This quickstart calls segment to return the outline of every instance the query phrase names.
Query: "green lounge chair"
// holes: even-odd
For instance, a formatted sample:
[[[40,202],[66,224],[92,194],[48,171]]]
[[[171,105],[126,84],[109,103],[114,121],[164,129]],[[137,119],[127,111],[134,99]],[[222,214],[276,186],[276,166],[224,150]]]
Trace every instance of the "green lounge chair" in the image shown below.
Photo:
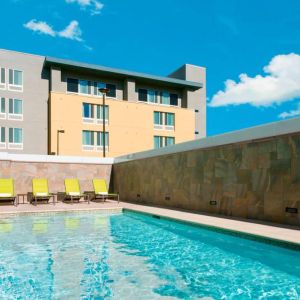
[[[37,205],[37,201],[45,201],[48,203],[51,197],[53,197],[49,192],[48,183],[47,179],[32,179],[32,189],[33,193],[32,198],[30,202],[33,203],[34,201],[35,205]],[[53,205],[54,203],[54,197],[53,199]]]
[[[10,179],[0,179],[0,201],[4,200],[5,201],[10,201],[15,205],[17,205],[16,197],[14,193],[14,182],[12,178],[8,178]]]
[[[65,179],[64,184],[65,182],[65,200],[70,200],[72,204],[74,201],[74,200],[79,202],[81,198],[85,198],[85,195],[81,194],[80,187],[78,179]]]
[[[113,198],[118,200],[118,204],[119,202],[119,194],[115,193],[109,193],[108,190],[106,182],[104,179],[93,179],[94,195],[94,200],[100,199],[104,201],[105,201],[105,199]]]

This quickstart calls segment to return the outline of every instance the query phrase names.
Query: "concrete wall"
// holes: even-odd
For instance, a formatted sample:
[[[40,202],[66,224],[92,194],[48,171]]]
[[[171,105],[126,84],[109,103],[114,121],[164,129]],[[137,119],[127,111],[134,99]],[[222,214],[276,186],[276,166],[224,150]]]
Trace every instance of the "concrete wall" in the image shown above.
[[[8,69],[15,69],[23,71],[23,91],[11,91],[6,88],[5,90],[0,89],[0,97],[6,97],[6,111],[8,114],[8,98],[14,98],[23,100],[23,120],[16,120],[0,119],[0,126],[6,127],[6,141],[8,144],[8,128],[23,128],[23,149],[2,149],[0,151],[15,153],[42,154],[47,154],[48,147],[47,132],[48,128],[47,119],[47,106],[49,90],[49,83],[47,71],[43,69],[44,57],[12,51],[0,49],[0,67],[6,68],[6,81],[8,85]]]
[[[178,143],[193,139],[195,130],[194,119],[195,114],[193,110],[157,105],[150,105],[146,103],[138,103],[127,101],[107,99],[106,103],[109,107],[109,124],[105,127],[109,134],[109,150],[106,156],[113,157],[147,149],[153,149],[155,135],[175,137],[175,142]],[[57,130],[65,130],[65,134],[60,134],[59,153],[63,155],[96,156],[98,157],[102,156],[102,151],[88,151],[82,149],[82,130],[102,131],[102,124],[93,124],[83,123],[82,114],[82,103],[101,104],[98,98],[73,94],[55,93],[52,92],[50,100],[51,114],[50,127],[51,137],[51,152],[56,152],[57,142]],[[175,114],[175,130],[154,130],[153,111],[170,112]]]
[[[203,88],[198,90],[194,91],[188,89],[184,89],[182,96],[182,107],[186,107],[195,110],[195,139],[206,137],[206,68],[188,64],[185,64],[180,68],[175,71],[168,76],[172,78],[176,78],[189,81],[198,82],[203,84]]]
[[[300,118],[298,118],[223,135],[173,146],[156,152],[151,151],[129,155],[125,157],[117,158],[113,167],[114,189],[119,192],[122,201],[137,202],[168,207],[223,215],[276,222],[286,224],[300,225]],[[299,213],[287,213],[285,207],[297,208]]]
[[[0,178],[14,178],[15,194],[22,193],[32,192],[32,178],[47,178],[48,180],[50,192],[64,192],[64,178],[78,178],[80,182],[81,192],[93,190],[92,179],[97,178],[104,178],[109,185],[111,172],[112,160],[108,159],[93,159],[70,157],[60,157],[36,155],[8,155],[3,152],[0,156]]]

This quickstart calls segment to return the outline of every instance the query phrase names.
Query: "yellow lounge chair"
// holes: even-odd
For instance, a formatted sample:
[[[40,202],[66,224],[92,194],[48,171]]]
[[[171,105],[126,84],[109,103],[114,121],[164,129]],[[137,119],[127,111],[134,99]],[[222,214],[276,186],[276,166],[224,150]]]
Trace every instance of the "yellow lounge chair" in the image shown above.
[[[34,202],[36,206],[38,200],[45,201],[49,202],[49,200],[52,196],[53,198],[53,205],[54,203],[54,197],[50,194],[49,193],[48,183],[47,179],[32,179],[32,188],[33,194],[31,202],[32,203]]]
[[[79,202],[81,198],[83,198],[86,196],[82,194],[81,195],[80,187],[78,179],[65,179],[64,184],[65,182],[65,200],[70,200],[72,204],[74,201],[75,200]]]
[[[104,199],[115,198],[118,200],[118,204],[119,202],[119,194],[115,193],[109,193],[108,190],[106,182],[104,179],[93,179],[94,195],[94,200],[100,199],[104,201],[106,200]]]
[[[16,197],[14,193],[14,182],[12,178],[8,178],[10,179],[0,179],[0,201],[4,200],[6,201],[10,201],[15,205],[17,205]]]

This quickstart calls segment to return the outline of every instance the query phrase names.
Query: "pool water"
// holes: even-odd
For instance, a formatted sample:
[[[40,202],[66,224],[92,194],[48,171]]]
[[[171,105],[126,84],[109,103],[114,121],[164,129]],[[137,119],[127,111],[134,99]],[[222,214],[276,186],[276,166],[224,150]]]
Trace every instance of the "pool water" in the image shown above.
[[[0,299],[155,299],[300,299],[300,252],[197,227],[130,212],[110,214],[96,213],[85,213],[17,216],[0,220]]]

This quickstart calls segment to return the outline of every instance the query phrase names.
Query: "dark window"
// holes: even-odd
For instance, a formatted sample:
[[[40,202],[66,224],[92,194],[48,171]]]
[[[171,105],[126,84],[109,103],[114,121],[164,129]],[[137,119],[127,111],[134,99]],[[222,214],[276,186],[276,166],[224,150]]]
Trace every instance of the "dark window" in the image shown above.
[[[76,79],[68,78],[67,81],[67,91],[70,92],[78,93],[78,79]]]
[[[138,92],[138,99],[139,101],[143,101],[147,102],[147,90],[145,89],[139,89]]]
[[[198,113],[200,111],[197,109],[195,109],[195,113]]]
[[[178,106],[178,95],[176,94],[170,94],[170,105]]]
[[[109,90],[109,92],[107,94],[108,97],[116,98],[116,85],[112,84],[106,84],[106,88],[110,89]]]
[[[93,82],[92,81],[88,81],[88,94],[92,94],[93,88]]]
[[[1,74],[0,79],[1,77],[1,83],[5,83],[5,68],[1,68]]]

